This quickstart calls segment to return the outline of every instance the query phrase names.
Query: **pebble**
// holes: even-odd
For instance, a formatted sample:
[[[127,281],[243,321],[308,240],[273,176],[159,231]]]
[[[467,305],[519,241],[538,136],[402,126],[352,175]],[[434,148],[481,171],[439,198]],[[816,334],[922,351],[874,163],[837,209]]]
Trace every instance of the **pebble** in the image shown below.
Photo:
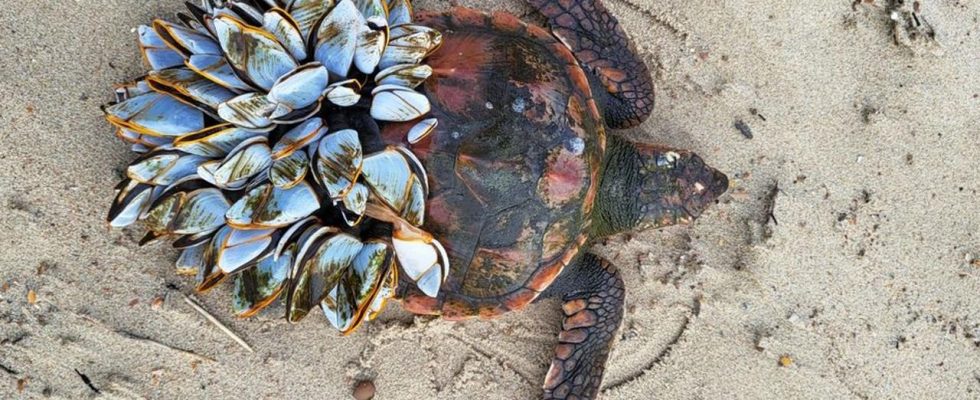
[[[159,296],[155,298],[154,299],[151,304],[151,309],[154,310],[159,310],[162,306],[164,302],[164,298]]]
[[[793,365],[794,361],[789,355],[783,354],[785,355],[780,356],[779,361],[779,365],[783,367],[788,367],[792,365]]]
[[[759,338],[756,344],[757,349],[761,350],[765,350],[771,347],[773,343],[773,339],[772,338],[768,336],[764,336],[764,337]]]
[[[752,139],[754,136],[750,127],[742,120],[738,120],[734,122],[734,126],[739,132],[743,136],[748,139]]]
[[[371,381],[364,380],[366,381],[361,381],[356,384],[353,393],[353,398],[357,400],[370,400],[374,398],[376,391],[375,384]]]

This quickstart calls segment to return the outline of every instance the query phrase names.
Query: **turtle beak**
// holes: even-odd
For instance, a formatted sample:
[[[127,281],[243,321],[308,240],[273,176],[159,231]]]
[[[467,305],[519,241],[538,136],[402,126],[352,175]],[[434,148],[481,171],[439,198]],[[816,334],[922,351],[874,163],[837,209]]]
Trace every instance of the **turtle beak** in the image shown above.
[[[683,207],[692,220],[700,216],[707,207],[715,202],[715,200],[727,191],[729,187],[729,181],[726,175],[704,164],[697,155],[691,154],[689,155],[700,160],[691,164],[700,165],[702,170],[687,172],[695,177],[693,183],[689,183],[687,198],[683,201]]]

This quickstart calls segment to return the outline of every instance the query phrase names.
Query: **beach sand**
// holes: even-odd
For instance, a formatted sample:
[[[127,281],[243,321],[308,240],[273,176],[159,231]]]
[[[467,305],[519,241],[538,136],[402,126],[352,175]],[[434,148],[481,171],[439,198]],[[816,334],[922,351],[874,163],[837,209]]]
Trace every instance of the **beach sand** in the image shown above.
[[[622,133],[633,139],[691,149],[733,178],[732,190],[693,225],[611,238],[595,250],[619,266],[628,288],[626,317],[608,363],[603,393],[606,399],[980,399],[980,2],[922,1],[918,16],[934,31],[905,29],[906,15],[888,0],[799,2],[752,0],[607,0],[655,73],[657,104],[654,116],[641,127]],[[552,354],[560,319],[557,302],[545,301],[495,321],[450,322],[410,316],[396,305],[349,337],[339,337],[318,314],[295,326],[280,319],[281,306],[249,321],[230,317],[228,285],[199,298],[205,307],[256,349],[246,352],[182,301],[181,293],[192,293],[192,279],[175,276],[172,265],[177,253],[163,245],[139,248],[137,230],[107,230],[104,218],[116,181],[133,155],[103,119],[99,106],[111,100],[110,87],[143,74],[134,27],[183,9],[179,0],[60,1],[12,3],[0,16],[0,296],[0,398],[88,398],[99,392],[109,398],[350,398],[355,381],[373,380],[379,399],[520,399],[537,397]],[[493,4],[472,0],[458,3],[537,18],[518,0]],[[418,1],[419,9],[446,9],[448,1]]]

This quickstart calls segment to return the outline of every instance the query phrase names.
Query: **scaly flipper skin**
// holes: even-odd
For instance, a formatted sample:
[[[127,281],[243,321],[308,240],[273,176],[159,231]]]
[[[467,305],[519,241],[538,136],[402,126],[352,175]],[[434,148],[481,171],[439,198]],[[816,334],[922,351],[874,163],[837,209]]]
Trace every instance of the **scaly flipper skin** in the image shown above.
[[[588,252],[583,256],[558,286],[555,291],[568,290],[562,294],[564,318],[555,355],[544,383],[544,399],[592,399],[597,396],[614,336],[622,321],[625,291],[623,282],[615,266]]]
[[[638,55],[634,45],[616,19],[599,0],[529,0],[530,4],[541,12],[548,20],[553,33],[569,46],[583,66],[594,75],[608,92],[608,99],[605,103],[604,112],[607,125],[615,130],[633,127],[645,121],[652,111],[654,104],[654,92],[652,79],[648,67]],[[602,94],[596,91],[597,100]]]

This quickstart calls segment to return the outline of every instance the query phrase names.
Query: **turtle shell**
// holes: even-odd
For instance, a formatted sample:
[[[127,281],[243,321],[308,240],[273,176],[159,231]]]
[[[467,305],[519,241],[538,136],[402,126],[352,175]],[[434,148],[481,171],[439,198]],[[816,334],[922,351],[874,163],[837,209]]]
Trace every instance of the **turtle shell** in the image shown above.
[[[424,296],[412,284],[401,284],[398,294],[407,310],[418,313],[437,314],[453,319],[475,316],[490,317],[524,307],[538,296],[578,254],[587,237],[605,145],[604,127],[585,74],[571,52],[543,28],[526,24],[510,14],[488,14],[466,9],[456,9],[449,13],[420,15],[420,23],[440,30],[444,36],[443,47],[426,61],[434,70],[423,89],[432,103],[432,113],[440,122],[433,132],[410,146],[426,167],[431,188],[424,228],[438,238],[447,249],[452,270],[437,299]],[[409,127],[396,125],[385,128],[385,139],[402,142]]]

